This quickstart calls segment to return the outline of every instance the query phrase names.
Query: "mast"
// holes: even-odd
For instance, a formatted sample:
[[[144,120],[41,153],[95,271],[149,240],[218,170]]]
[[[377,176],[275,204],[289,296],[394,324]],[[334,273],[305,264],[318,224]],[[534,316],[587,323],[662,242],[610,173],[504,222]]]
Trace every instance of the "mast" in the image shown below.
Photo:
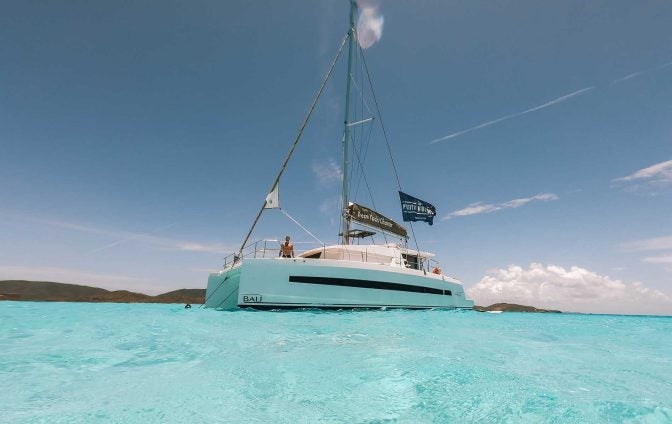
[[[345,107],[345,112],[343,138],[342,144],[343,146],[343,177],[342,200],[343,207],[342,222],[343,245],[349,245],[349,227],[350,221],[345,211],[348,206],[349,176],[349,147],[350,131],[348,123],[350,115],[350,100],[353,53],[355,49],[355,33],[354,29],[355,21],[355,14],[357,9],[356,0],[350,0],[349,30],[348,61],[346,86]]]

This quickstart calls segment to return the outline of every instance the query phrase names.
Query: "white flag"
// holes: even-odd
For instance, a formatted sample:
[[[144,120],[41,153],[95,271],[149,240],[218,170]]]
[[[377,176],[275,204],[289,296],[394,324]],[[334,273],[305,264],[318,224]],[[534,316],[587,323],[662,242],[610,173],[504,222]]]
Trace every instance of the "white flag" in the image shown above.
[[[279,184],[276,183],[276,184],[266,198],[266,203],[264,208],[268,209],[279,208],[280,208],[279,201]]]

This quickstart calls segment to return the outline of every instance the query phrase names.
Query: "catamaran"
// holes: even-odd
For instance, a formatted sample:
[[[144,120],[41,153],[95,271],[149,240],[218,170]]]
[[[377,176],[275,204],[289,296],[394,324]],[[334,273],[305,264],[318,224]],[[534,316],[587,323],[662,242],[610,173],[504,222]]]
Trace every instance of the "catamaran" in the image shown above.
[[[350,0],[349,28],[279,171],[239,250],[225,258],[223,270],[209,275],[205,304],[208,308],[231,309],[242,307],[261,309],[285,309],[308,308],[332,309],[387,308],[426,309],[430,308],[473,309],[473,301],[468,299],[460,281],[443,273],[431,253],[423,251],[409,247],[407,229],[374,209],[350,201],[350,181],[351,128],[369,122],[374,118],[356,120],[351,111],[353,56],[358,48],[363,56],[361,46],[357,44],[356,16],[358,7],[355,0]],[[335,212],[342,218],[339,244],[319,246],[302,252],[295,256],[281,254],[276,241],[263,240],[247,243],[264,210],[279,208],[279,182],[343,50],[347,42],[348,56],[343,137],[342,208]],[[397,178],[404,222],[425,221],[432,225],[436,210],[433,205],[402,192]],[[363,240],[376,234],[372,229],[399,239],[399,243],[386,242],[381,244],[361,244]],[[353,228],[354,222],[367,228]]]

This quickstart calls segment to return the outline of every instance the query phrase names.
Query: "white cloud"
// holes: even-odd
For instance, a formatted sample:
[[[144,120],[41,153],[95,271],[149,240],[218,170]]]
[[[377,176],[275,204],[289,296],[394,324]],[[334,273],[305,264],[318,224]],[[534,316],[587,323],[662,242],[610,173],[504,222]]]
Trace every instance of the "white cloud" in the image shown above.
[[[313,162],[312,166],[312,170],[319,183],[324,186],[328,186],[342,181],[343,175],[342,169],[336,162],[332,157],[328,161],[324,162]]]
[[[647,239],[624,243],[620,245],[621,249],[627,251],[642,252],[647,251],[649,252],[656,251],[660,253],[656,256],[643,257],[642,262],[661,265],[668,271],[672,272],[672,236],[662,236],[664,237],[659,237]]]
[[[658,188],[664,188],[672,185],[672,160],[658,163],[639,170],[627,176],[613,179],[612,182],[625,187],[631,190]]]
[[[644,262],[662,264],[668,264],[672,265],[672,253],[670,254],[661,256],[647,257],[643,259]]]
[[[454,211],[441,219],[445,220],[453,218],[489,213],[505,209],[519,208],[533,201],[549,201],[558,200],[559,198],[556,194],[550,193],[542,193],[531,197],[525,198],[520,198],[496,204],[484,204],[481,202],[473,203],[462,209]]]
[[[541,308],[556,309],[568,312],[641,314],[672,314],[672,298],[661,291],[649,288],[640,282],[627,283],[575,266],[568,269],[553,265],[544,266],[538,263],[531,263],[528,270],[516,265],[490,271],[477,285],[468,290],[468,294],[481,306],[501,302],[523,304]]]
[[[595,88],[591,86],[561,96],[534,107],[527,109],[523,111],[511,114],[489,121],[477,125],[464,130],[458,131],[433,140],[429,144],[434,144],[443,141],[455,138],[464,134],[491,126],[504,121],[522,116],[534,112],[547,108],[566,101],[574,97],[582,95]]]
[[[670,236],[666,236],[647,239],[635,241],[621,244],[621,248],[628,251],[644,251],[667,250],[672,250],[672,235]]]
[[[472,204],[465,208],[452,212],[447,216],[443,219],[449,219],[453,217],[467,216],[479,214],[488,213],[499,210],[502,208],[495,205],[489,204],[482,204],[482,202],[478,202]]]
[[[334,196],[325,199],[320,203],[319,208],[320,212],[325,216],[329,217],[330,225],[334,226],[340,223],[340,220],[342,213],[338,211],[342,210],[341,209],[341,196]]]
[[[515,208],[526,205],[528,203],[536,200],[539,201],[547,201],[558,200],[558,196],[554,194],[550,193],[542,193],[544,194],[539,194],[529,198],[521,198],[512,200],[501,205],[505,208]]]
[[[319,208],[320,212],[326,215],[332,215],[338,209],[340,197],[331,197],[326,199],[325,199],[320,203]]]
[[[626,181],[659,179],[668,182],[672,182],[672,160],[667,160],[669,161],[662,162],[637,171],[634,173],[625,177],[615,179],[614,181]]]
[[[32,217],[24,214],[2,213],[15,218],[30,222],[73,231],[98,235],[114,239],[116,240],[93,250],[92,253],[111,248],[123,243],[130,242],[139,242],[165,249],[192,252],[200,252],[216,254],[220,254],[233,251],[235,247],[230,246],[220,243],[205,243],[155,236],[151,233],[174,226],[175,224],[168,225],[147,233],[141,233],[118,230],[107,229],[46,218]]]

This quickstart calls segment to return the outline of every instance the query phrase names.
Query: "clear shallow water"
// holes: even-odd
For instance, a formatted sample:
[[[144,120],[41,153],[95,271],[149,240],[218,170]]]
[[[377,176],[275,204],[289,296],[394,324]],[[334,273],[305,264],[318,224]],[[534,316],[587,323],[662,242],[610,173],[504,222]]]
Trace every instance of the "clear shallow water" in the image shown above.
[[[230,422],[582,422],[672,422],[672,318],[508,313],[498,314],[441,311],[293,312],[215,311],[171,305],[0,302],[0,422],[90,423],[101,422],[137,423]]]

